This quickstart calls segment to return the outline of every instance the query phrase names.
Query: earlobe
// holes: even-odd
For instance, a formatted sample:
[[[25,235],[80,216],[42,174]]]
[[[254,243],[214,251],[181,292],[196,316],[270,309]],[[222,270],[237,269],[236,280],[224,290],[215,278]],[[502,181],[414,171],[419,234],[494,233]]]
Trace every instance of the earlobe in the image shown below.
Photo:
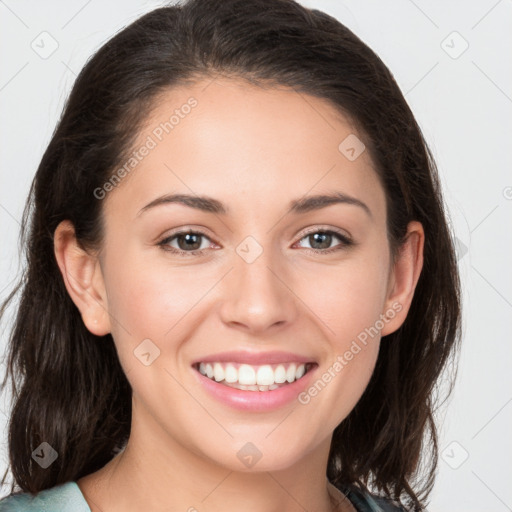
[[[411,221],[408,226],[408,231],[406,240],[400,250],[397,260],[392,269],[388,286],[388,293],[383,314],[388,320],[381,332],[381,337],[390,334],[398,329],[404,322],[413,299],[414,293],[423,265],[424,230],[421,223],[415,221]]]
[[[73,225],[68,219],[58,225],[54,234],[54,252],[63,280],[70,297],[80,311],[84,324],[90,332],[98,336],[102,336],[110,332],[110,319],[108,313],[108,305],[100,262],[98,258],[84,250],[77,242]]]

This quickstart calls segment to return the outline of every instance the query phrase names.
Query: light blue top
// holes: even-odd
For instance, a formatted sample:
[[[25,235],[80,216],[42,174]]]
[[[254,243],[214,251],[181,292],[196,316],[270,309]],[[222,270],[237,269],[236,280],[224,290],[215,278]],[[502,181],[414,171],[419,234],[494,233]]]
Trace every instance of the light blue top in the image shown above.
[[[74,480],[39,492],[35,497],[28,493],[22,493],[15,495],[9,496],[4,499],[0,500],[0,512],[92,512],[86,501],[78,485]]]

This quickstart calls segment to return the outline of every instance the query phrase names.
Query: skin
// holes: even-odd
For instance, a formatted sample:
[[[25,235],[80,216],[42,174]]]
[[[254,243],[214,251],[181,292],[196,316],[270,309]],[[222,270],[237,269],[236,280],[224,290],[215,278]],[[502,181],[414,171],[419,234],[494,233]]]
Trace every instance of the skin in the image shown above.
[[[392,265],[386,233],[385,195],[367,150],[352,162],[337,149],[341,141],[357,130],[326,101],[285,88],[259,88],[238,79],[223,77],[173,89],[162,95],[139,137],[137,146],[192,95],[199,102],[104,200],[105,240],[100,253],[86,252],[77,245],[72,225],[64,220],[55,232],[55,254],[66,286],[88,329],[98,336],[111,332],[124,370],[133,389],[132,432],[126,449],[100,470],[77,481],[92,511],[194,510],[213,512],[236,509],[254,512],[313,510],[323,512],[334,510],[325,473],[332,432],[357,403],[370,379],[378,354],[381,337],[398,329],[405,319],[423,263],[424,231],[418,222],[409,223],[409,235],[396,264]],[[309,356],[318,363],[317,379],[349,348],[359,333],[372,326],[397,303],[402,306],[319,394],[305,405],[295,401],[273,412],[254,413],[237,410],[214,400],[196,381],[191,364],[198,357],[228,350],[270,351],[283,350]],[[365,202],[372,216],[356,205],[339,204],[297,215],[287,212],[290,200],[337,190]],[[167,193],[207,195],[224,203],[230,211],[225,215],[203,212],[177,203],[161,205],[137,215],[146,204]],[[204,254],[180,257],[156,245],[178,228],[199,230],[206,234],[198,239]],[[335,236],[323,245],[305,234],[307,227],[313,232],[336,228],[356,243],[325,255],[311,252],[344,244]],[[250,234],[264,250],[251,264],[239,256],[235,248]],[[148,337],[160,350],[160,355],[147,367],[132,352]],[[235,454],[250,440],[263,455],[251,469],[244,466]],[[333,493],[341,502],[339,510],[354,510],[338,491]],[[185,244],[175,238],[167,244],[182,251]]]

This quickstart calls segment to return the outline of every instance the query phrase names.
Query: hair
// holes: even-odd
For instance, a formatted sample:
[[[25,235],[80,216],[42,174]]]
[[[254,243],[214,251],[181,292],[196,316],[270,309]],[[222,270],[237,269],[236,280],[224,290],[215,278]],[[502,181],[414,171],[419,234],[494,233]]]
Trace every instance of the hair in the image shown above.
[[[420,129],[395,80],[381,59],[344,25],[331,16],[289,0],[192,0],[151,10],[116,34],[89,59],[74,83],[60,119],[35,174],[23,214],[20,241],[24,267],[18,282],[0,308],[0,318],[16,296],[20,295],[8,341],[7,371],[1,389],[10,375],[14,399],[8,429],[9,468],[20,490],[33,493],[88,475],[104,466],[126,443],[130,435],[132,390],[121,367],[111,334],[99,337],[88,331],[66,289],[54,255],[54,231],[63,219],[73,222],[78,243],[89,251],[101,248],[104,237],[102,203],[92,191],[102,186],[133,149],[133,144],[160,95],[176,87],[219,76],[238,78],[261,87],[287,87],[325,100],[354,123],[369,152],[386,195],[387,233],[392,258],[396,258],[404,241],[409,221],[420,221],[425,231],[424,263],[406,319],[399,329],[383,338],[376,366],[366,390],[352,411],[333,431],[326,476],[336,487],[351,483],[422,510],[433,486],[438,459],[438,444],[434,414],[438,405],[438,382],[460,342],[460,285],[453,238],[448,226],[436,166]],[[32,460],[31,452],[45,440],[58,452],[58,460],[44,470]],[[448,380],[451,394],[456,371],[454,366]]]

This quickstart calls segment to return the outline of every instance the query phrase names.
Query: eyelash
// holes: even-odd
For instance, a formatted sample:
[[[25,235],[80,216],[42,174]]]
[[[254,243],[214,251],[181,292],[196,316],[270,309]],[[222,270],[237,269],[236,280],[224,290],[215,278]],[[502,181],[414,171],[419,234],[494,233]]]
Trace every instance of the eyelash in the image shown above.
[[[207,249],[198,249],[190,251],[185,251],[174,248],[169,248],[167,245],[170,241],[182,235],[192,234],[193,235],[199,235],[208,239],[209,239],[208,235],[200,231],[185,230],[176,232],[166,237],[157,243],[164,251],[170,252],[181,257],[199,256]],[[330,235],[335,235],[342,243],[331,248],[322,250],[323,249],[313,249],[305,248],[306,251],[316,254],[330,254],[336,251],[344,249],[355,244],[352,240],[340,232],[330,229],[323,230],[316,228],[303,235],[299,242],[310,235],[320,233]]]

